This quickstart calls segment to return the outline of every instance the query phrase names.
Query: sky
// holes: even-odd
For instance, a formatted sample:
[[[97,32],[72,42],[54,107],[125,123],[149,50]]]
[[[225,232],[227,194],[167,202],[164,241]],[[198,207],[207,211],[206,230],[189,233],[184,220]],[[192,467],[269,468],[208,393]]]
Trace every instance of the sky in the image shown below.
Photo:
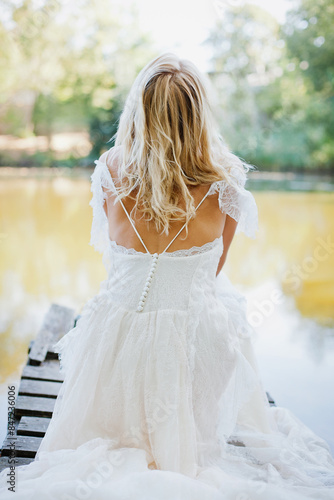
[[[138,13],[141,30],[149,33],[156,44],[156,48],[161,52],[170,51],[174,52],[181,57],[190,59],[204,72],[209,70],[209,49],[201,44],[208,36],[211,29],[219,18],[223,18],[225,8],[232,6],[241,6],[247,3],[256,4],[270,12],[280,23],[284,22],[286,11],[294,7],[298,0],[171,0],[107,0],[106,5],[121,2],[123,9],[127,5],[134,4]],[[62,0],[63,5],[70,8],[76,5]],[[2,9],[1,14],[2,21],[6,18],[6,10]],[[16,4],[20,4],[23,0],[10,0]],[[42,0],[34,0],[34,4],[38,4]]]
[[[141,0],[138,6],[138,11],[142,28],[150,33],[152,37],[162,51],[172,51],[181,57],[190,59],[203,71],[208,70],[208,51],[201,44],[207,37],[209,30],[218,18],[223,16],[224,9],[230,5],[243,5],[246,0],[170,0],[166,1],[152,0]],[[249,0],[249,3],[256,4],[269,11],[280,22],[284,21],[286,11],[293,7],[294,0]]]
[[[222,19],[224,15],[224,10],[230,6],[241,6],[247,3],[256,4],[271,13],[280,23],[284,22],[286,11],[294,7],[299,0],[167,0],[115,0],[106,0],[106,5],[117,5],[119,1],[123,8],[134,3],[139,17],[140,30],[149,33],[159,52],[172,51],[182,58],[190,59],[204,72],[210,71],[210,49],[203,44],[217,20]],[[61,0],[64,12],[69,8],[77,8],[78,4],[69,3],[65,0]],[[6,10],[2,9],[0,14],[2,21],[6,20]],[[20,4],[23,0],[10,0],[16,4]],[[42,0],[34,0],[34,4],[38,5]]]

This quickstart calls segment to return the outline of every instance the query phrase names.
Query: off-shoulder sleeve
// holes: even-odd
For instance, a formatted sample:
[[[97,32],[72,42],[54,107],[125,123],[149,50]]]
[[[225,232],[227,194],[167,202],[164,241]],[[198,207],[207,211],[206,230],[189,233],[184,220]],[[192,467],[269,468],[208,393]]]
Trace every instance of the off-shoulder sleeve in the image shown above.
[[[213,191],[218,191],[219,197],[219,206],[222,212],[227,214],[239,223],[238,224],[236,232],[242,232],[251,238],[255,238],[258,227],[258,211],[256,203],[252,193],[245,189],[246,177],[243,172],[233,171],[234,184],[232,185],[224,181],[218,181],[212,185]]]
[[[103,187],[108,187],[109,182],[106,170],[107,168],[106,164],[98,160],[94,160],[96,165],[93,173],[91,176],[91,187],[92,197],[89,204],[93,210],[93,217],[91,229],[91,236],[90,243],[97,251],[102,253],[107,249],[109,240],[108,231],[108,222],[106,214],[104,210],[104,205],[107,194],[103,189]]]

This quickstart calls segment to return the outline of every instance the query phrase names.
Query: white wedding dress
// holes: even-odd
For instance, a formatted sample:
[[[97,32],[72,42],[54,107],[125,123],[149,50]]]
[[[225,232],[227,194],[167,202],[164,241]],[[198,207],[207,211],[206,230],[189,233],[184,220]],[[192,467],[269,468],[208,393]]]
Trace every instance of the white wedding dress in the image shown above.
[[[92,179],[93,222],[91,243],[102,252],[108,275],[97,295],[86,304],[76,326],[56,344],[65,376],[50,424],[33,463],[16,469],[18,480],[15,494],[7,491],[6,479],[7,469],[0,474],[0,498],[73,500],[78,499],[109,500],[334,500],[334,461],[327,443],[314,433],[286,408],[270,406],[260,379],[252,344],[252,329],[247,322],[245,299],[234,288],[222,272],[216,277],[217,266],[223,250],[222,237],[199,247],[154,255],[125,248],[109,240],[107,222],[103,207],[105,195],[102,186],[115,189],[106,163],[97,160]],[[212,184],[206,196],[215,195],[221,209],[239,222],[238,229],[253,237],[257,226],[257,209],[254,199],[241,182],[236,190],[221,181]]]

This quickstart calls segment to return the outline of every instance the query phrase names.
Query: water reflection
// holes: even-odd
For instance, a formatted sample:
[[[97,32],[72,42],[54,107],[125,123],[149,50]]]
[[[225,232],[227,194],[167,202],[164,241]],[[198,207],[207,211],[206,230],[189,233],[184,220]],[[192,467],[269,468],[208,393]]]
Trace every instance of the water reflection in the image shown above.
[[[254,331],[254,346],[260,369],[261,376],[266,390],[270,392],[278,405],[288,408],[301,420],[315,432],[329,443],[334,454],[334,434],[333,430],[334,408],[334,401],[331,397],[334,374],[334,340],[333,329],[319,324],[314,320],[304,317],[295,307],[294,301],[290,296],[283,301],[276,305],[269,316],[265,317],[260,325]],[[250,316],[254,310],[254,304],[266,300],[275,284],[270,282],[257,287],[253,287],[246,291]]]
[[[285,296],[294,297],[295,305],[304,317],[314,318],[320,324],[333,326],[334,320],[334,193],[259,192],[255,192],[255,196],[259,209],[259,222],[260,228],[256,242],[241,235],[233,243],[227,269],[233,282],[253,286],[274,279],[279,291],[283,289]]]
[[[1,244],[1,274],[8,269],[15,271],[20,277],[27,293],[42,294],[52,297],[66,294],[73,300],[83,300],[104,273],[99,259],[88,245],[91,211],[88,205],[90,197],[88,182],[83,180],[56,179],[42,180],[28,179],[2,182],[0,188],[0,205],[2,217],[1,224],[1,232],[6,235]]]
[[[273,192],[254,192],[258,204],[261,228],[255,241],[238,234],[232,245],[226,269],[232,282],[249,295],[249,318],[258,334],[257,351],[266,388],[280,404],[287,406],[310,422],[310,426],[330,441],[333,433],[328,423],[333,417],[333,403],[329,403],[326,392],[331,392],[330,383],[333,376],[334,354],[333,326],[334,318],[334,248],[330,245],[334,238],[334,193]],[[83,178],[71,179],[63,177],[33,179],[7,178],[0,179],[0,333],[1,337],[0,358],[0,383],[18,380],[21,368],[25,361],[29,342],[36,334],[51,301],[79,309],[97,290],[105,275],[100,256],[88,244],[90,236],[91,210],[88,204],[91,197],[89,181]],[[317,254],[320,239],[330,243]],[[0,421],[0,439],[6,425]],[[309,374],[316,371],[313,381],[309,380]],[[311,383],[306,392],[306,380]]]

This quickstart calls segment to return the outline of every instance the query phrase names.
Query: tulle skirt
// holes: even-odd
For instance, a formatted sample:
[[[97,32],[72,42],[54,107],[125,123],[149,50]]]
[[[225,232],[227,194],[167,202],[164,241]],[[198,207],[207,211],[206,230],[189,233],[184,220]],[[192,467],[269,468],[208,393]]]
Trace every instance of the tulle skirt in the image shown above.
[[[217,294],[194,314],[183,311],[161,309],[140,314],[125,309],[113,303],[106,294],[99,294],[87,303],[75,328],[68,332],[56,345],[65,377],[55,407],[53,417],[35,459],[31,464],[16,468],[16,499],[73,499],[90,498],[96,500],[154,499],[211,500],[334,499],[334,462],[327,443],[315,434],[285,407],[270,407],[260,379],[253,348],[252,330],[246,320],[245,301],[222,273],[217,280]],[[0,498],[14,498],[7,488],[7,469],[0,474]]]

